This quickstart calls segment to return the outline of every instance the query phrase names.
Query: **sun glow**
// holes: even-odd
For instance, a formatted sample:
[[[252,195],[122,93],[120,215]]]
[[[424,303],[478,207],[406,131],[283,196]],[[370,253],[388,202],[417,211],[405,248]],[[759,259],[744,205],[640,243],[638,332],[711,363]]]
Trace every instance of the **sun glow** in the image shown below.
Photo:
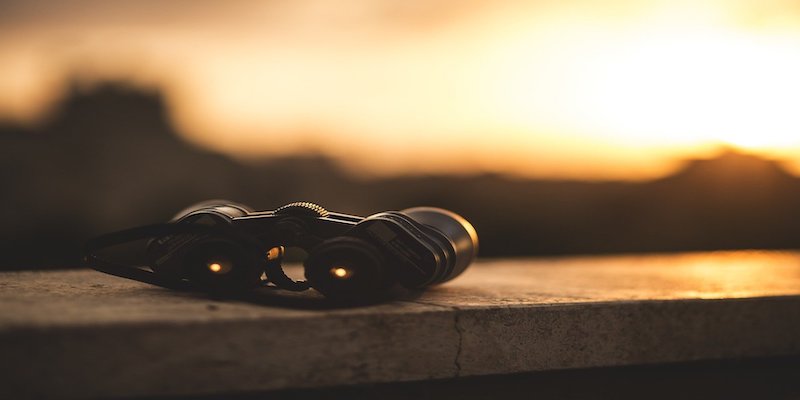
[[[96,12],[79,27],[43,21],[8,26],[14,40],[0,46],[0,88],[0,117],[28,118],[48,105],[62,86],[57,78],[80,70],[86,79],[120,78],[157,87],[165,92],[175,124],[190,142],[240,157],[318,152],[339,160],[352,170],[371,174],[489,171],[547,177],[642,179],[670,173],[676,159],[708,155],[723,144],[790,160],[800,160],[800,13],[800,8],[779,0],[609,1],[568,3],[558,1],[449,3],[445,1],[402,1],[419,6],[388,11],[374,2],[354,0],[346,6],[310,0],[260,8],[238,5],[218,14],[211,4],[206,11],[182,16],[175,27],[148,20],[127,22],[124,29],[112,29],[105,19],[124,14]],[[203,28],[210,23],[227,29],[210,37]]]
[[[632,139],[636,137],[680,142],[719,141],[743,147],[782,147],[800,144],[800,120],[796,111],[800,101],[800,52],[800,40],[790,41],[729,32],[688,35],[676,33],[632,46],[629,53],[621,56],[620,67],[613,70],[596,87],[608,96],[598,95],[595,106],[608,122],[608,129]]]
[[[562,34],[554,50],[550,39],[570,24],[566,23],[551,26],[554,32],[531,31],[494,50],[495,75],[504,77],[486,105],[493,108],[498,118],[528,127],[543,126],[556,130],[588,133],[591,138],[601,138],[639,147],[666,146],[688,147],[712,143],[722,143],[750,149],[775,149],[800,146],[800,73],[800,35],[761,34],[726,28],[649,27],[643,30],[616,30],[594,26],[584,22],[580,28],[566,30],[570,35]]]

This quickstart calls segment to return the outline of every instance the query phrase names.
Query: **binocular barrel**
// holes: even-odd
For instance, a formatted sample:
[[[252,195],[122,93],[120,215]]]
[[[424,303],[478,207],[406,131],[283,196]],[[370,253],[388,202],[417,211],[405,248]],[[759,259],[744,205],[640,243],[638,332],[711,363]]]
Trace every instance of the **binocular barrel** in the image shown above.
[[[194,287],[213,292],[234,292],[254,288],[268,281],[281,288],[292,290],[313,288],[330,298],[349,300],[379,297],[392,287],[421,288],[445,282],[463,273],[477,255],[478,239],[476,231],[466,219],[448,210],[430,207],[419,207],[398,211],[383,212],[366,217],[330,212],[318,205],[305,202],[288,204],[271,211],[255,211],[241,204],[218,200],[199,203],[183,210],[167,224],[162,224],[147,245],[147,259],[156,281],[187,283]],[[303,265],[307,282],[294,282],[285,275],[280,265],[285,247],[298,247],[309,253]],[[98,238],[95,242],[108,244],[110,237],[132,239],[124,231]],[[134,228],[136,239],[149,231],[145,228]],[[105,270],[116,275],[137,278]]]

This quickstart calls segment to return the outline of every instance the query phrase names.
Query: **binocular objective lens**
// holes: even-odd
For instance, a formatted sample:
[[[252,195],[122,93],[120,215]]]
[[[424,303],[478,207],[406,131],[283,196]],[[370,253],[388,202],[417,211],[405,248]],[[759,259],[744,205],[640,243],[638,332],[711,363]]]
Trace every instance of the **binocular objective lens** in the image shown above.
[[[254,256],[256,253],[232,241],[219,239],[205,241],[195,244],[188,250],[184,260],[185,275],[190,281],[207,290],[221,291],[238,290],[255,287],[259,284],[261,272],[257,260]]]
[[[331,275],[337,279],[345,280],[351,278],[355,271],[351,269],[344,266],[335,266],[330,269]]]
[[[230,272],[232,268],[232,264],[230,260],[220,257],[214,257],[207,263],[207,267],[210,272],[221,275]]]
[[[313,250],[305,262],[305,272],[306,278],[312,286],[327,297],[341,299],[354,299],[371,297],[385,287],[388,277],[383,268],[383,260],[379,252],[370,244],[354,238],[341,237],[326,241]]]

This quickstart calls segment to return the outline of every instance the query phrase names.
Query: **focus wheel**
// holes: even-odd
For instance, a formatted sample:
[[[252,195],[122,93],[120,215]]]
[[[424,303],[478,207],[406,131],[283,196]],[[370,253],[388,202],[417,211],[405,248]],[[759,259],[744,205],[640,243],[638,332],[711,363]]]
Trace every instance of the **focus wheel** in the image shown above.
[[[280,207],[275,210],[274,213],[280,215],[288,215],[307,218],[316,218],[327,217],[330,213],[324,208],[317,204],[309,202],[293,202]]]

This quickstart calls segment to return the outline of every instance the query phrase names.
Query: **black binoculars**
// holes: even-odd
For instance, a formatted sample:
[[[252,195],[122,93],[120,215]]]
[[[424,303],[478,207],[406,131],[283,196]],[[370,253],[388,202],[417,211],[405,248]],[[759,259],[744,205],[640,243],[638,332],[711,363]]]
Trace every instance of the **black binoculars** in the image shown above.
[[[468,221],[455,213],[439,208],[421,207],[379,213],[366,217],[330,212],[317,204],[302,202],[288,204],[271,211],[254,211],[243,205],[224,201],[207,201],[184,209],[168,223],[145,226],[100,236],[89,241],[86,246],[85,260],[91,268],[114,275],[171,288],[190,288],[216,293],[235,293],[269,284],[297,292],[311,287],[331,299],[356,300],[379,297],[395,286],[421,288],[451,280],[463,272],[477,256],[478,240],[476,231]],[[103,248],[143,239],[149,239],[146,245],[144,267],[114,263],[98,256],[97,251]],[[305,281],[294,281],[285,274],[281,265],[286,247],[299,247],[308,254],[304,262]]]

